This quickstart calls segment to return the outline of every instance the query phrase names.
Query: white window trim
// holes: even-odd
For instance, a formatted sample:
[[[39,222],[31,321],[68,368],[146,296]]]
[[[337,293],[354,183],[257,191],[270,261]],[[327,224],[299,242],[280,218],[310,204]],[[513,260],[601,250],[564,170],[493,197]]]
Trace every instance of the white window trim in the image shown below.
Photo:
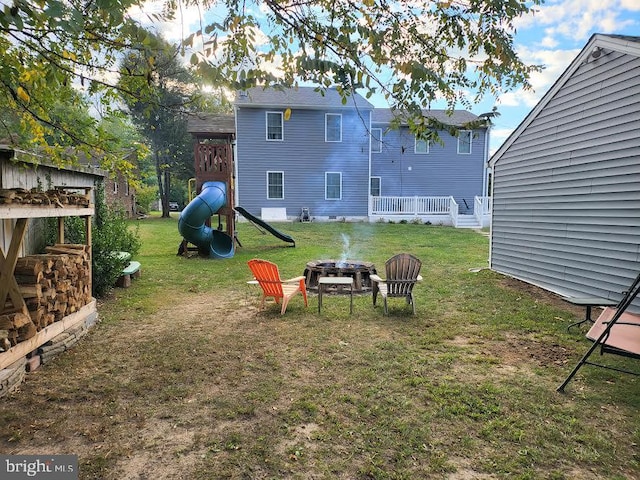
[[[372,146],[371,153],[382,153],[382,128],[371,128],[371,138]],[[377,142],[379,149],[375,150],[372,145]]]
[[[118,194],[118,181],[117,176],[115,179],[114,177],[113,192],[114,194]]]
[[[374,179],[378,179],[378,185],[379,191],[378,196],[381,196],[382,185],[382,177],[378,176],[370,176],[369,195],[373,197],[371,185],[371,181]]]
[[[414,140],[414,154],[420,155],[424,155],[429,154],[430,148],[430,142],[427,140],[422,140],[415,137]],[[425,142],[426,146],[426,151],[419,151],[417,150],[417,146],[419,141],[421,142]]]
[[[284,123],[283,112],[279,111],[266,111],[265,114],[265,137],[266,141],[274,141],[272,142],[284,141]],[[280,116],[281,122],[280,120],[281,130],[281,138],[277,139],[269,139],[269,124],[268,119],[270,114],[275,114]]]
[[[129,196],[130,194],[130,189],[129,182],[127,181],[125,181],[125,196]]]
[[[328,171],[330,172],[325,172],[325,184],[324,188],[325,194],[325,200],[342,200],[342,193],[343,189],[342,184],[342,172],[336,172]],[[335,174],[339,175],[340,183],[340,194],[338,198],[328,198],[327,194],[328,180],[328,175],[332,175]]]
[[[330,113],[326,113],[325,116],[325,142],[332,143],[338,143],[342,142],[342,132],[343,128],[342,118],[342,114]],[[328,118],[331,116],[336,116],[340,118],[340,124],[339,139],[337,140],[329,140],[328,137]]]
[[[267,200],[282,200],[285,198],[284,183],[284,178],[285,172],[283,171],[267,171],[266,174],[266,196]],[[282,182],[282,195],[281,197],[273,198],[275,197],[270,197],[270,192],[269,175],[271,174],[281,174]]]
[[[460,130],[458,135],[457,149],[457,153],[461,155],[470,155],[472,152],[472,146],[473,134],[471,130]],[[468,133],[469,135],[469,151],[467,152],[461,152],[460,149],[461,144],[460,139],[460,134],[462,134],[463,133]]]

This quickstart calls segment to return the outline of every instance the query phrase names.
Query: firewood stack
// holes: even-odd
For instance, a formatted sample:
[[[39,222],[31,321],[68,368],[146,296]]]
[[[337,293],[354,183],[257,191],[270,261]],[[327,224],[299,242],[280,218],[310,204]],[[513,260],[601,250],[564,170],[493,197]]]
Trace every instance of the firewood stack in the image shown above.
[[[25,256],[17,260],[14,275],[29,312],[29,317],[20,311],[8,301],[0,315],[0,348],[5,349],[34,336],[36,332],[78,310],[91,301],[90,256],[85,245],[65,244],[57,244],[51,247],[46,247],[47,254]]]
[[[52,189],[45,192],[34,189],[29,190],[17,188],[15,189],[0,189],[0,204],[35,205],[53,206],[63,208],[68,205],[87,207],[91,204],[89,195],[68,192],[62,189]]]

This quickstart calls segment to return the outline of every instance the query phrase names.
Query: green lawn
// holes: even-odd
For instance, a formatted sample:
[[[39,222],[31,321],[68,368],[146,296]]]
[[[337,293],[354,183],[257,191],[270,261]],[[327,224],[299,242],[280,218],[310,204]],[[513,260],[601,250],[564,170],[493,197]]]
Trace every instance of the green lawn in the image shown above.
[[[102,322],[81,343],[29,377],[19,393],[2,402],[0,449],[3,453],[74,453],[80,456],[81,478],[386,479],[444,478],[451,479],[639,479],[640,385],[636,377],[584,366],[563,395],[555,391],[589,345],[580,331],[567,332],[566,326],[584,313],[547,293],[487,270],[488,238],[475,232],[415,224],[291,223],[274,225],[297,240],[295,249],[247,223],[238,224],[238,237],[243,246],[228,260],[176,256],[180,240],[176,215],[170,219],[151,218],[134,223],[142,239],[142,277],[98,304]],[[246,262],[253,257],[275,261],[286,278],[302,274],[307,261],[340,257],[348,241],[348,258],[373,262],[383,275],[385,260],[397,252],[411,252],[423,260],[423,282],[415,289],[417,316],[402,300],[390,299],[390,316],[373,307],[370,295],[356,295],[351,316],[348,296],[327,296],[318,315],[316,295],[311,295],[308,310],[299,295],[291,301],[284,317],[273,303],[259,312],[259,288],[245,284],[251,277]],[[633,360],[611,359],[634,368]]]

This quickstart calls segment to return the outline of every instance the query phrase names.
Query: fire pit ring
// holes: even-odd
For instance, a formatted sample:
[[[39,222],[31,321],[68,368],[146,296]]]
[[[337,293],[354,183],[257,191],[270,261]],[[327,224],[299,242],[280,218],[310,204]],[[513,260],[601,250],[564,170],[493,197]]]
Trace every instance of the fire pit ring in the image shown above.
[[[374,264],[370,262],[351,260],[337,260],[330,259],[326,260],[321,260],[311,261],[307,263],[303,275],[305,276],[307,289],[311,291],[318,291],[318,281],[320,277],[352,277],[354,281],[353,290],[356,293],[366,293],[371,291],[371,284],[370,275],[377,273]],[[342,289],[336,286],[332,288],[326,288],[322,291],[329,293],[342,293]],[[349,293],[348,289],[343,293]]]

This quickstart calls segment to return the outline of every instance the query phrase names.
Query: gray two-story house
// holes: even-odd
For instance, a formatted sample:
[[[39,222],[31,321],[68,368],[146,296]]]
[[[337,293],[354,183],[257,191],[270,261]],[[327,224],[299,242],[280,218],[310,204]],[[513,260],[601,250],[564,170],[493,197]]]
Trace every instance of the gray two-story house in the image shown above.
[[[315,218],[367,218],[369,174],[369,125],[373,106],[359,95],[351,96],[345,105],[337,91],[329,89],[323,96],[312,88],[303,88],[281,91],[256,88],[238,94],[235,106],[236,129],[237,203],[253,214],[260,215],[262,208],[286,208],[287,217],[298,216],[303,208],[309,208]]]
[[[392,112],[388,109],[378,109],[357,93],[346,98],[346,103],[334,88],[321,92],[312,87],[280,90],[256,88],[238,93],[235,103],[236,143],[236,205],[263,219],[278,210],[282,218],[297,218],[305,208],[315,220],[366,220],[412,218],[428,219],[435,215],[442,224],[455,224],[459,214],[473,214],[476,197],[485,197],[487,190],[487,160],[488,128],[465,130],[463,126],[479,117],[465,111],[458,111],[450,115],[443,111],[425,111],[425,115],[434,117],[440,122],[463,128],[456,137],[444,131],[438,133],[443,143],[431,143],[415,138],[405,123],[391,130]]]
[[[450,114],[443,110],[424,110],[423,115],[433,118],[438,122],[462,128],[456,137],[445,131],[438,132],[439,140],[431,142],[417,138],[411,133],[406,122],[401,122],[399,128],[389,129],[393,119],[393,112],[388,109],[374,109],[372,116],[371,174],[373,193],[385,196],[423,196],[436,197],[453,196],[459,207],[459,212],[463,214],[473,213],[474,197],[486,195],[488,178],[487,171],[488,128],[464,129],[465,125],[478,121],[477,116],[467,111],[456,111]]]

